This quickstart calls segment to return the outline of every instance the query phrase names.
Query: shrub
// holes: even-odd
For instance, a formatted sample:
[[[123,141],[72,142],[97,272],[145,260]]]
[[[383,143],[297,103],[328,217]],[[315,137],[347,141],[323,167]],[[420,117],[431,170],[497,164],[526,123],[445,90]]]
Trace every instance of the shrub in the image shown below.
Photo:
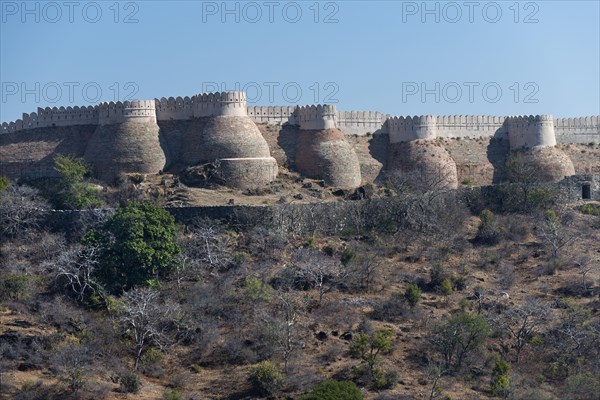
[[[120,378],[120,391],[123,393],[137,393],[141,387],[141,383],[139,379],[138,375],[132,372],[125,372]]]
[[[0,283],[0,299],[13,300],[22,300],[28,297],[29,280],[28,276],[24,275],[6,275]]]
[[[350,354],[355,358],[360,358],[362,362],[368,366],[372,378],[375,377],[375,366],[378,361],[380,354],[385,354],[391,352],[391,341],[393,333],[389,330],[379,329],[371,334],[364,334],[360,333],[355,336],[350,346]]]
[[[473,186],[475,185],[475,181],[473,179],[469,178],[465,178],[462,182],[463,185],[468,186]]]
[[[11,182],[8,178],[4,176],[0,176],[0,193],[4,192],[9,186],[10,186]]]
[[[263,361],[251,367],[248,379],[253,387],[259,394],[267,396],[271,395],[279,390],[283,383],[283,376],[274,363],[270,361]]]
[[[89,207],[97,207],[103,203],[98,199],[98,194],[96,188],[84,181],[85,176],[89,173],[89,169],[85,164],[82,158],[78,158],[65,156],[58,156],[54,158],[54,168],[60,176],[59,184],[60,188],[60,192],[56,195],[56,202],[59,207],[64,208],[74,208],[79,209]]]
[[[573,375],[566,379],[563,389],[564,400],[585,400],[595,398],[600,392],[600,378],[590,373],[582,373],[580,374]]]
[[[452,284],[450,280],[448,279],[444,279],[440,284],[440,291],[443,296],[446,297],[446,301],[448,297],[448,296],[452,294],[453,290]]]
[[[391,322],[397,322],[406,314],[408,310],[406,306],[405,297],[400,293],[393,293],[388,301],[378,302],[375,306],[372,315],[373,319]]]
[[[354,250],[350,247],[346,247],[343,252],[341,256],[341,261],[344,266],[347,266],[352,260],[355,256],[355,254]]]
[[[149,348],[140,358],[140,371],[147,376],[154,377],[158,378],[163,376],[164,372],[162,365],[163,358],[163,354],[159,349],[155,348]]]
[[[395,386],[398,381],[399,377],[399,373],[394,370],[385,370],[380,368],[376,368],[373,372],[373,385],[374,389],[378,390],[389,389]]]
[[[169,389],[164,392],[162,399],[165,400],[181,400],[182,398],[181,394],[180,394],[179,390],[175,389]]]
[[[307,394],[301,397],[300,400],[362,400],[363,396],[359,388],[353,382],[347,381],[326,380],[318,384]]]
[[[475,239],[474,238],[475,243],[490,245],[497,244],[501,237],[501,229],[498,223],[496,215],[491,211],[486,209],[481,212],[479,216],[480,220],[480,223]]]
[[[494,395],[500,395],[504,397],[508,395],[511,386],[510,379],[510,367],[509,363],[503,360],[497,360],[492,372],[491,390]]]
[[[264,282],[257,278],[248,278],[248,276],[245,280],[245,290],[246,294],[252,301],[261,300],[268,301],[272,299],[273,288],[268,284]]]
[[[420,300],[421,298],[422,293],[419,287],[415,284],[409,284],[406,289],[404,296],[410,306],[411,307],[415,307]]]
[[[242,264],[251,260],[251,256],[248,253],[244,252],[235,252],[233,256],[233,263],[238,266],[242,265]]]
[[[600,205],[594,204],[585,204],[581,206],[580,205],[579,210],[584,214],[586,214],[596,216],[600,216]]]

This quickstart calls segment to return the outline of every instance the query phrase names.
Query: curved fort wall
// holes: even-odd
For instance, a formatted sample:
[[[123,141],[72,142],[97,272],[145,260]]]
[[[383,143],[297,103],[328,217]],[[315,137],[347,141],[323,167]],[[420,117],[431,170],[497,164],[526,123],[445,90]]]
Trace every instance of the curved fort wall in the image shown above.
[[[0,146],[4,155],[0,161],[1,172],[17,178],[37,165],[41,175],[52,175],[51,160],[53,154],[84,155],[106,180],[120,172],[157,172],[165,166],[165,153],[169,154],[173,162],[185,165],[223,160],[222,166],[241,183],[242,171],[260,170],[264,164],[267,172],[258,176],[273,176],[272,161],[259,161],[270,157],[269,147],[256,125],[269,126],[278,145],[283,140],[294,145],[281,154],[290,158],[290,166],[297,160],[304,173],[323,178],[332,184],[353,185],[361,175],[356,165],[356,146],[367,133],[375,134],[388,147],[399,143],[418,142],[420,147],[431,146],[430,140],[438,138],[485,138],[492,144],[496,138],[510,143],[510,150],[539,149],[533,158],[538,159],[556,144],[577,144],[600,143],[600,116],[554,119],[550,116],[436,116],[394,117],[375,111],[337,111],[335,105],[298,106],[247,106],[245,92],[200,93],[194,96],[128,102],[104,103],[95,106],[40,108],[16,121],[1,124],[0,132]],[[457,141],[451,153],[459,168],[471,168],[472,160],[487,158],[484,150],[477,148],[481,155],[473,158],[466,149],[459,148]],[[389,159],[391,168],[398,166],[397,151],[375,159],[374,166],[382,166],[382,160]],[[586,169],[597,170],[600,162],[587,162]],[[169,149],[161,148],[161,141],[166,135]],[[407,149],[408,158],[414,159],[417,152]],[[370,153],[372,146],[364,144],[362,152]],[[438,158],[447,166],[446,157],[440,154]],[[255,160],[241,162],[233,167],[236,159]],[[28,154],[27,147],[35,149]],[[307,160],[315,165],[309,168]],[[371,175],[377,175],[376,167]]]

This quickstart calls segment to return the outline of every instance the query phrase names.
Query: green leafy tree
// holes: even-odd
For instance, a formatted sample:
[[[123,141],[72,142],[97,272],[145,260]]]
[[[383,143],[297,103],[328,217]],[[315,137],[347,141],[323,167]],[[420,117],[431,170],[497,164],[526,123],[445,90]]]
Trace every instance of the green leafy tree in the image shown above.
[[[343,381],[327,380],[318,384],[307,394],[301,397],[300,400],[361,400],[364,398],[360,390],[355,383],[348,381]]]
[[[484,317],[477,315],[471,315],[465,312],[461,312],[453,316],[447,323],[440,325],[434,327],[429,337],[429,340],[433,349],[442,355],[445,365],[447,369],[453,368],[457,370],[461,367],[467,355],[481,348],[490,332],[490,329]]]
[[[391,351],[391,345],[392,331],[380,329],[371,334],[367,334],[359,333],[354,337],[350,347],[350,352],[353,357],[362,359],[360,360],[367,365],[371,376],[374,376],[376,364],[380,355],[388,353]]]
[[[422,292],[419,287],[415,284],[409,284],[406,289],[404,296],[411,308],[416,306],[418,302],[419,302],[421,298]]]
[[[82,158],[78,158],[67,156],[56,156],[54,159],[54,168],[60,176],[60,190],[56,198],[59,207],[80,209],[99,206],[103,203],[99,200],[97,189],[84,180],[89,172],[89,170]]]
[[[102,248],[100,264],[97,269],[97,274],[111,292],[118,293],[137,285],[152,285],[160,275],[165,273],[174,268],[176,255],[181,251],[175,240],[176,228],[173,216],[161,208],[148,202],[131,202],[126,206],[117,210],[107,221],[102,230],[98,232],[94,231],[89,232],[84,241],[90,244],[98,245]]]

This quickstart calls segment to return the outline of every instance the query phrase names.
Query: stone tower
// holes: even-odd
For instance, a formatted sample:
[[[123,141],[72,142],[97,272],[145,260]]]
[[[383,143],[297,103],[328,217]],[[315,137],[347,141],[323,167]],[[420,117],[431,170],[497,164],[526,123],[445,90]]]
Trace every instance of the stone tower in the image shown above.
[[[154,100],[135,100],[133,101],[103,103],[98,106],[98,125],[86,148],[84,158],[93,168],[98,178],[111,183],[122,173],[157,173],[165,167],[165,154],[160,144],[159,137],[159,129],[156,119]]]
[[[226,186],[241,188],[261,186],[270,182],[276,178],[278,170],[276,160],[271,156],[269,147],[255,123],[247,116],[246,94],[242,92],[223,92],[196,95],[193,99],[193,118],[183,135],[182,158],[182,163],[190,166],[207,163],[216,163],[220,170],[220,174],[226,181]]]
[[[327,185],[346,187],[358,187],[362,180],[359,161],[355,151],[345,139],[343,133],[336,127],[336,109],[334,105],[313,106],[299,107],[295,109],[295,120],[300,129],[298,136],[295,163],[296,168],[303,174],[312,178],[323,179]]]

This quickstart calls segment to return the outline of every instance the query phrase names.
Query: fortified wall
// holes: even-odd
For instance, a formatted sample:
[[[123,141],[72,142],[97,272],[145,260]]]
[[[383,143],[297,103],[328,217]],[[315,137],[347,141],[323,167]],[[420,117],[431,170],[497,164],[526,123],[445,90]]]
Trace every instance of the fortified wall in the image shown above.
[[[467,179],[481,185],[499,182],[507,157],[514,152],[522,153],[534,164],[547,172],[545,179],[554,181],[576,174],[600,174],[600,116],[554,119],[551,115],[531,116],[392,116],[376,111],[338,111],[334,105],[299,106],[247,106],[245,92],[201,93],[190,97],[103,103],[92,107],[40,108],[16,121],[2,124],[0,131],[0,174],[13,178],[28,177],[39,178],[53,175],[52,160],[56,154],[66,154],[85,158],[100,179],[111,182],[122,173],[157,173],[162,170],[177,172],[189,166],[212,163],[219,169],[228,186],[241,188],[264,185],[276,179],[278,167],[284,165],[308,177],[322,179],[331,186],[353,187],[394,174],[421,173],[424,178],[436,176],[452,187]]]

